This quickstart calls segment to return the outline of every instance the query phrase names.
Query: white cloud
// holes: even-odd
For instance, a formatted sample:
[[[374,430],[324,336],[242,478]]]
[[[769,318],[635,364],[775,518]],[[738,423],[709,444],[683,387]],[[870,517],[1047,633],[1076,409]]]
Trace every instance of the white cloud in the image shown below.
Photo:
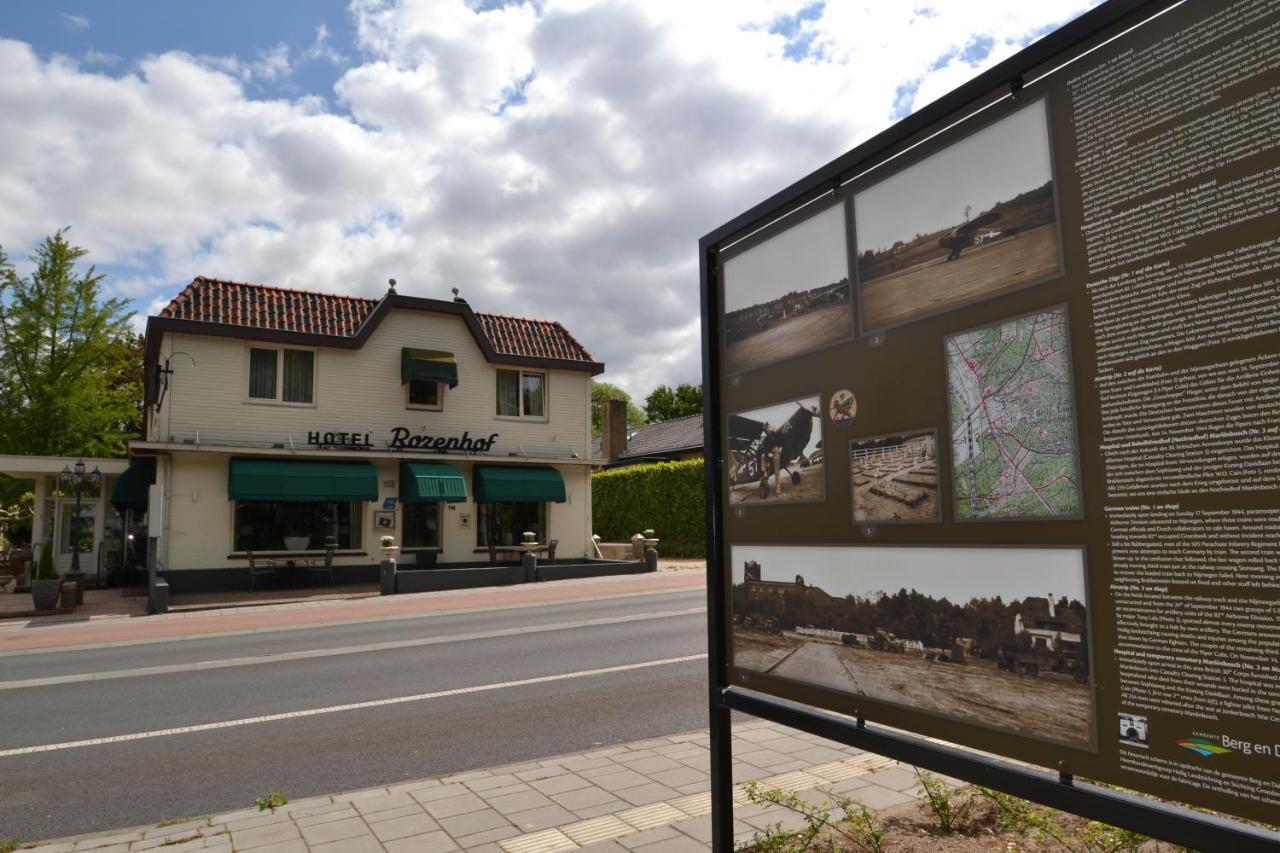
[[[90,27],[90,20],[85,16],[59,11],[59,15],[67,26],[76,30],[82,30]]]
[[[95,262],[126,270],[118,289],[152,312],[196,274],[377,296],[394,275],[403,294],[445,296],[456,285],[477,309],[559,319],[609,366],[608,378],[640,398],[659,382],[698,381],[700,371],[696,242],[701,235],[890,124],[896,114],[921,105],[1021,47],[1028,34],[1080,13],[1094,0],[989,0],[975,16],[973,0],[936,0],[925,14],[898,3],[831,3],[815,18],[802,0],[695,3],[684,0],[546,0],[477,11],[460,0],[354,0],[352,7],[360,56],[342,72],[333,94],[349,115],[332,112],[321,97],[263,99],[253,81],[283,79],[302,61],[344,63],[323,26],[307,48],[282,45],[251,59],[167,53],[147,58],[123,75],[107,76],[60,58],[39,58],[23,43],[0,40],[0,132],[6,140],[6,168],[0,174],[0,241],[13,257],[66,223]]]

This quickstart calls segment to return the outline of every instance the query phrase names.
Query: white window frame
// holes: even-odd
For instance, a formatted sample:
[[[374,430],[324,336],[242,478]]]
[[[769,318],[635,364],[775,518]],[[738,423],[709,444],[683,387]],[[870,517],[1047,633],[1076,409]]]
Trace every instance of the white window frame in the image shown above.
[[[244,366],[242,382],[243,393],[242,402],[247,404],[301,408],[315,408],[318,402],[319,376],[319,367],[318,348],[248,342],[244,350]],[[312,399],[311,403],[284,401],[283,396],[284,374],[283,353],[287,350],[311,352],[313,356],[312,385]],[[250,397],[251,366],[252,356],[250,352],[255,349],[262,350],[272,350],[276,352],[276,377],[275,398]]]
[[[550,409],[550,370],[536,370],[511,367],[512,368],[497,368],[498,372],[512,372],[517,373],[518,377],[517,387],[518,391],[517,399],[520,412],[517,416],[497,414],[497,372],[495,375],[494,395],[495,419],[510,421],[521,421],[548,422]],[[525,375],[537,375],[542,377],[543,389],[544,413],[540,415],[528,415],[524,413],[523,379]]]
[[[444,403],[447,386],[447,383],[436,382],[438,404],[434,405],[416,404],[410,402],[410,395],[413,379],[411,381],[404,383],[405,403],[405,408],[409,410],[432,411],[442,411],[444,407]]]

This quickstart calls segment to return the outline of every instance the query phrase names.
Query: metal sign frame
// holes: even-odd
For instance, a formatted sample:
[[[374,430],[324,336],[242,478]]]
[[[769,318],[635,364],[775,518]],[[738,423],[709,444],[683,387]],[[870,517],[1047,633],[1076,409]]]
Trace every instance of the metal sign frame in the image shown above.
[[[1025,76],[1073,61],[1092,50],[1085,44],[1111,29],[1126,28],[1181,5],[1184,0],[1109,0],[702,237],[699,243],[704,399],[706,526],[707,536],[709,695],[713,850],[726,851],[733,849],[731,712],[738,711],[1051,807],[1195,849],[1259,851],[1280,849],[1280,835],[1257,827],[1074,780],[1069,773],[1035,769],[994,756],[948,746],[924,737],[865,723],[860,713],[856,720],[729,683],[729,633],[728,568],[724,558],[724,483],[726,447],[722,424],[721,304],[716,285],[720,250],[811,203],[840,190],[844,183],[921,140],[921,135],[954,116],[975,112],[1021,90]]]

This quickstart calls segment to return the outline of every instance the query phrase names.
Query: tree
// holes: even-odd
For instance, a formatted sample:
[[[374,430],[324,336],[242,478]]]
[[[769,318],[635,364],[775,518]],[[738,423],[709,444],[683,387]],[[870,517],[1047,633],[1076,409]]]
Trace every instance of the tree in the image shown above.
[[[67,242],[64,229],[45,239],[31,258],[36,267],[29,278],[19,276],[0,246],[0,452],[46,455],[121,456],[128,442],[140,430],[142,393],[140,339],[128,329],[129,314],[125,300],[102,298],[100,285],[104,278],[92,267],[80,275],[74,266],[88,252]]]
[[[627,427],[641,427],[645,422],[645,415],[633,402],[629,394],[616,386],[606,382],[593,380],[591,384],[591,426],[593,435],[601,433],[602,421],[602,404],[609,400],[621,400],[627,403]]]
[[[666,385],[658,385],[645,399],[645,414],[648,423],[655,423],[702,413],[702,385],[682,384],[673,389]]]

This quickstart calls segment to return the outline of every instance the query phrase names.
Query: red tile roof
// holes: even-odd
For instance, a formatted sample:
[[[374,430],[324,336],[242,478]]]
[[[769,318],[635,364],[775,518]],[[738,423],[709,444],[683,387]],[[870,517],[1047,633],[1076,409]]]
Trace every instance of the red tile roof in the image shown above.
[[[197,277],[159,313],[162,317],[302,333],[352,337],[378,304],[380,300]],[[496,352],[503,355],[594,363],[595,358],[558,322],[473,312],[483,332]]]

